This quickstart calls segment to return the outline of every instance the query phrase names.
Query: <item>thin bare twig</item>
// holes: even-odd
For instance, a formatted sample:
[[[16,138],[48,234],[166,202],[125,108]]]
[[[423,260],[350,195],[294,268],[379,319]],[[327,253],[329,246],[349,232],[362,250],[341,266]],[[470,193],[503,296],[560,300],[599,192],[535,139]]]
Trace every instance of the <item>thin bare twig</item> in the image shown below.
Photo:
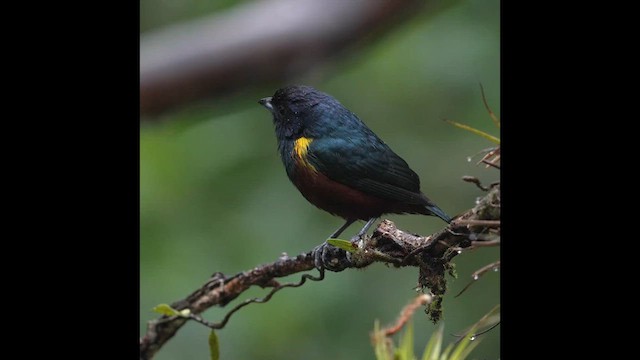
[[[482,98],[484,105],[495,125],[499,128],[500,126],[500,121],[489,106],[488,104],[482,84],[480,82],[480,86]]]
[[[473,176],[466,175],[462,177],[462,180],[468,182],[475,184],[478,188],[484,191],[488,191],[489,190],[495,186],[499,185],[500,182],[498,181],[490,183],[489,186],[484,186],[478,178]]]
[[[493,227],[498,226],[500,226],[500,220],[487,220],[465,219],[461,219],[459,220],[454,220],[457,226],[458,225],[480,225],[489,227],[489,226]]]
[[[487,164],[489,166],[493,167],[497,169],[500,169],[500,165],[498,165],[493,162],[489,161],[485,159],[484,159],[480,162]],[[496,158],[499,159],[499,157]]]
[[[319,277],[315,277],[307,274],[303,274],[300,281],[296,283],[277,284],[265,297],[248,299],[242,302],[230,310],[225,316],[222,321],[215,323],[208,322],[198,315],[190,314],[190,318],[212,329],[222,329],[233,314],[242,308],[252,303],[267,303],[275,293],[283,288],[292,287],[300,287],[305,283],[307,279],[314,281],[320,281],[324,279],[324,270],[322,270]]]
[[[459,296],[465,291],[483,275],[491,270],[497,271],[500,267],[500,260],[497,261],[489,264],[481,268],[476,271],[471,275],[472,279],[472,281],[467,284],[458,294],[454,296],[454,298]]]
[[[490,331],[499,325],[500,325],[500,322],[497,322],[497,323],[485,330],[474,334],[472,335],[472,339],[484,334],[488,333]]]
[[[491,247],[500,246],[500,239],[495,239],[497,240],[476,241],[472,241],[470,247]]]
[[[464,176],[463,175],[462,180],[468,182],[473,183],[480,189],[484,191],[487,191],[491,188],[483,186],[478,178],[473,176]]]
[[[403,308],[399,317],[393,326],[388,327],[383,330],[386,337],[391,336],[401,330],[411,317],[416,310],[421,306],[427,305],[432,299],[431,295],[427,294],[420,294],[410,303]]]
[[[484,326],[491,324],[487,329],[475,333],[470,336],[470,340],[475,340],[479,336],[485,334],[500,324],[500,304],[498,304],[490,311],[486,314],[472,326],[468,328],[464,333],[460,335],[456,334],[451,335],[458,337],[457,343],[467,336],[472,328]],[[493,321],[496,324],[492,324]]]

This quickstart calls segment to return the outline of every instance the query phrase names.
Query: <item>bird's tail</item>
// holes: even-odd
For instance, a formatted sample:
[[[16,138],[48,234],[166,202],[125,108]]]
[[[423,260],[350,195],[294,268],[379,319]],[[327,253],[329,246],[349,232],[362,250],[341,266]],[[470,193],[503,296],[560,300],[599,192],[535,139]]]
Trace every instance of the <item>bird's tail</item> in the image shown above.
[[[437,206],[435,205],[426,205],[426,207],[431,214],[440,218],[446,222],[449,223],[453,220],[446,214],[446,213]]]

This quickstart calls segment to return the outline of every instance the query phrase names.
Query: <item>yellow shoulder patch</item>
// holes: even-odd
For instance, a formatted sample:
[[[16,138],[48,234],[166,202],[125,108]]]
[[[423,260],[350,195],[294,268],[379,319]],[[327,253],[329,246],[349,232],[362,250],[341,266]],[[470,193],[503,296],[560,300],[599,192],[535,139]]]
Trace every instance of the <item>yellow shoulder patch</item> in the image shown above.
[[[314,139],[303,137],[301,137],[294,141],[294,150],[298,156],[298,157],[303,158],[306,156],[308,149],[309,146],[313,140]]]
[[[308,151],[308,147],[309,147],[313,140],[313,139],[305,137],[301,137],[294,141],[294,151],[297,156],[301,161],[303,165],[317,171],[313,165],[309,163],[306,157]]]

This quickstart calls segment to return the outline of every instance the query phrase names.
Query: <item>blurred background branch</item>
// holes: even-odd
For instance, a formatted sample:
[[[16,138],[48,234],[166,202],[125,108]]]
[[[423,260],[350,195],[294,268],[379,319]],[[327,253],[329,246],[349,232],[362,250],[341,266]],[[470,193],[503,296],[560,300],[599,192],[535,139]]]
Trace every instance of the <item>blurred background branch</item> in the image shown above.
[[[142,115],[155,115],[187,103],[274,81],[282,82],[295,77],[349,48],[363,45],[370,42],[407,18],[418,13],[429,2],[421,0],[388,1],[381,0],[320,1],[314,0],[267,0],[246,3],[222,12],[185,23],[170,26],[141,36],[140,55],[140,110]]]

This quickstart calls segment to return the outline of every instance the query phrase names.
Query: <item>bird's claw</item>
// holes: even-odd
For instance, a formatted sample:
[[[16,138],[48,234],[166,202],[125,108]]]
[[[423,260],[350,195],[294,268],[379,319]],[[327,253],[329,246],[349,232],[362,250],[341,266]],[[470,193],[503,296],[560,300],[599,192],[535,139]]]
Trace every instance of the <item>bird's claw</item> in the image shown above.
[[[364,235],[362,235],[358,234],[351,238],[350,241],[356,249],[357,248],[362,248],[362,246],[361,246],[364,240]]]
[[[317,269],[322,272],[324,269],[335,272],[339,272],[351,266],[350,253],[344,250],[329,244],[325,241],[324,243],[318,246],[312,251],[314,258],[314,264]]]

